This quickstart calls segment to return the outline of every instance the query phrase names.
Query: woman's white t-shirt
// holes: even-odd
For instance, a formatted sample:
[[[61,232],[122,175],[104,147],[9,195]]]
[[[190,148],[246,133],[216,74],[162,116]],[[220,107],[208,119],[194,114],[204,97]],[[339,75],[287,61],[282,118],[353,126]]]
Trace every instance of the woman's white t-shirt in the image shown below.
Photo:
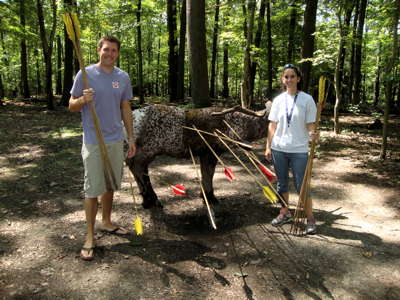
[[[308,152],[309,136],[306,124],[315,122],[317,109],[312,96],[299,90],[295,104],[294,102],[295,96],[290,95],[286,91],[274,98],[269,116],[269,120],[277,123],[277,127],[271,143],[271,149],[291,153],[301,153]],[[288,116],[292,112],[289,127],[288,124]]]

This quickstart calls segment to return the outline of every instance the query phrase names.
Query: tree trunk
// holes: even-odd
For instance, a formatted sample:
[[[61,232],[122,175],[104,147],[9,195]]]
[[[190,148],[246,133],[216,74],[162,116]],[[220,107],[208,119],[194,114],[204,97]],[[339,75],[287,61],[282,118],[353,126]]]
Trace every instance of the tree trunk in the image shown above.
[[[338,14],[338,21],[340,28],[340,39],[337,60],[335,71],[335,82],[336,100],[334,110],[334,130],[335,134],[340,134],[339,113],[340,105],[343,98],[343,91],[342,86],[344,65],[346,53],[346,43],[349,31],[351,16],[354,5],[353,1],[347,1],[344,5],[345,16],[344,23],[342,22],[341,9]]]
[[[4,44],[4,35],[2,31],[0,31],[0,51],[2,51],[3,55],[2,60],[0,60],[0,63],[4,66],[9,66],[8,61],[4,56],[8,56],[7,55]],[[3,83],[3,80],[6,80],[6,77],[2,74],[0,72],[0,100],[6,96],[6,89]],[[1,18],[0,20],[0,26],[2,25]]]
[[[180,32],[179,45],[178,68],[178,72],[177,93],[177,100],[181,100],[185,98],[185,56],[186,34],[186,0],[182,0],[181,12],[180,17]]]
[[[247,20],[248,26],[246,31],[247,33],[246,46],[244,58],[244,68],[242,85],[241,92],[241,101],[242,107],[247,108],[251,107],[252,101],[251,88],[250,84],[251,62],[251,55],[250,53],[253,41],[253,33],[254,21],[255,9],[256,5],[255,0],[248,0],[248,13],[246,18]]]
[[[348,103],[353,103],[352,97],[353,93],[354,83],[354,70],[355,50],[355,46],[356,42],[355,41],[357,33],[357,26],[359,17],[360,4],[360,0],[355,0],[355,14],[353,18],[353,20],[352,41],[351,54],[349,63],[350,67],[349,81],[348,84]]]
[[[61,39],[59,35],[57,35],[57,69],[56,88],[56,93],[57,95],[61,95],[62,93],[62,70],[61,72],[62,66],[62,48]]]
[[[72,87],[73,83],[73,72],[74,68],[73,63],[74,56],[73,51],[73,46],[72,42],[68,37],[65,26],[64,24],[63,28],[64,36],[64,62],[63,81],[62,85],[63,89],[61,101],[61,105],[65,106],[69,106],[70,91]],[[64,7],[68,8],[68,7],[72,6],[72,0],[64,0]]]
[[[228,84],[229,76],[229,62],[228,64],[229,58],[228,45],[225,41],[224,45],[223,56],[223,86],[222,97],[224,98],[228,98],[229,96],[229,82]]]
[[[189,55],[191,82],[191,94],[195,107],[206,107],[211,105],[209,94],[208,80],[207,61],[206,39],[205,16],[205,0],[187,0],[187,14]]]
[[[160,62],[160,54],[161,42],[159,37],[158,42],[157,60],[156,77],[156,95],[159,96],[160,96],[160,82],[159,78]]]
[[[141,0],[138,0],[136,15],[137,19],[137,44],[138,66],[138,89],[139,103],[142,104],[144,103],[143,82],[143,61],[142,44],[141,23]]]
[[[154,86],[153,74],[154,72],[152,67],[151,66],[153,59],[153,50],[152,52],[153,46],[152,48],[153,40],[153,30],[151,29],[147,31],[147,36],[146,40],[147,40],[146,46],[147,58],[147,66],[149,70],[147,74],[147,84],[144,89],[144,95],[146,95],[146,91],[148,95],[154,95],[154,91],[153,84]]]
[[[172,102],[176,100],[177,96],[177,80],[178,76],[177,67],[177,56],[178,58],[177,49],[177,39],[176,34],[177,30],[176,13],[176,0],[167,0],[167,14],[168,36],[168,44],[169,48],[168,63],[169,67],[168,76],[168,85],[169,101]]]
[[[267,90],[264,96],[268,99],[272,99],[272,86],[273,80],[272,59],[272,43],[271,22],[271,1],[267,0],[266,6],[267,14],[266,28],[267,44]]]
[[[70,91],[72,87],[73,83],[73,71],[74,67],[73,62],[74,57],[73,52],[73,46],[72,42],[69,38],[64,25],[64,64],[63,85],[62,83],[63,89],[61,101],[61,105],[66,106],[68,106],[69,102],[70,95]]]
[[[400,111],[400,86],[398,81],[397,84],[397,95],[396,99],[395,106],[396,107],[398,112]]]
[[[214,27],[213,32],[212,51],[211,69],[210,88],[210,97],[212,98],[216,98],[216,63],[217,53],[218,49],[217,48],[219,24],[218,25],[219,19],[219,12],[220,0],[216,0],[215,4],[216,6],[214,18]]]
[[[22,28],[23,34],[21,38],[20,46],[21,46],[20,58],[21,68],[21,95],[25,98],[30,98],[30,94],[28,78],[28,73],[27,64],[28,66],[27,58],[27,54],[26,39],[25,35],[26,31],[25,24],[25,2],[24,0],[20,0],[20,24]]]
[[[56,0],[52,0],[51,4],[52,8],[52,25],[48,40],[47,38],[44,21],[43,12],[43,6],[41,0],[37,0],[37,12],[39,24],[40,34],[41,39],[42,43],[43,53],[45,63],[46,75],[46,84],[45,86],[47,98],[47,108],[50,110],[54,110],[53,98],[52,83],[52,56],[53,44],[54,36],[56,28],[56,13],[57,11]]]
[[[310,60],[313,56],[314,48],[314,43],[315,39],[314,36],[316,24],[316,13],[318,4],[318,0],[306,0],[306,6],[304,16],[303,34],[304,34],[301,54],[302,60],[307,60],[302,63],[301,67],[303,75],[303,85],[302,90],[307,93],[310,82],[312,63]]]
[[[247,39],[248,34],[248,30],[247,17],[248,19],[247,12],[246,4],[244,1],[242,5],[242,10],[244,19],[243,26],[244,34],[244,38]]]
[[[41,78],[39,62],[38,51],[36,48],[34,51],[34,55],[36,58],[36,96],[38,96],[42,94],[42,89]]]
[[[295,34],[296,24],[297,12],[297,8],[295,3],[290,4],[290,17],[289,26],[288,45],[287,62],[291,63],[294,62],[293,59],[293,51],[295,47]]]
[[[5,96],[5,92],[2,78],[2,74],[0,74],[0,106],[4,105],[2,101],[2,100],[4,97]]]
[[[222,97],[226,99],[227,97],[228,99],[230,95],[229,86],[229,50],[228,43],[227,39],[224,39],[223,46],[223,72],[222,87],[223,85],[222,93]],[[229,25],[229,10],[225,10],[224,14],[223,25],[225,27]],[[227,1],[228,7],[230,7],[231,1],[229,0]]]
[[[396,0],[396,6],[394,12],[391,31],[392,31],[392,54],[386,66],[384,74],[385,92],[385,101],[384,118],[382,136],[382,142],[380,156],[382,160],[386,159],[387,145],[388,128],[389,112],[390,107],[389,100],[392,99],[393,75],[393,68],[395,67],[396,61],[398,58],[399,51],[398,38],[398,34],[397,30],[399,21],[400,9],[400,0]]]
[[[375,76],[374,89],[374,97],[373,106],[375,107],[378,105],[379,101],[380,93],[381,65],[381,42],[379,42],[378,47],[378,54],[376,58],[376,65],[377,67]]]
[[[262,33],[264,25],[266,0],[262,0],[260,4],[258,23],[258,25],[254,41],[254,45],[256,49],[259,49],[260,49],[261,43]],[[255,53],[251,66],[250,83],[250,91],[252,96],[254,95],[254,91],[255,77],[259,60],[259,50],[257,50]]]
[[[356,104],[360,103],[361,78],[362,50],[363,31],[364,25],[365,16],[366,12],[367,0],[361,0],[360,5],[358,22],[356,35],[355,42],[354,68],[353,78],[354,80],[354,87],[352,97],[352,104]]]

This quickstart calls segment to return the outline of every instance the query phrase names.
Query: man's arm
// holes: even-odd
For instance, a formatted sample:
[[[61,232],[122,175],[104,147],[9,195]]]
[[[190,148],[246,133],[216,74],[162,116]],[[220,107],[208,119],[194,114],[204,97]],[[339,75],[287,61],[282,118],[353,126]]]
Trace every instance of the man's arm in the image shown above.
[[[130,105],[130,101],[122,101],[121,106],[121,110],[122,118],[127,134],[129,148],[128,151],[128,157],[130,158],[134,156],[136,151],[136,149],[134,137],[133,126],[132,111]]]

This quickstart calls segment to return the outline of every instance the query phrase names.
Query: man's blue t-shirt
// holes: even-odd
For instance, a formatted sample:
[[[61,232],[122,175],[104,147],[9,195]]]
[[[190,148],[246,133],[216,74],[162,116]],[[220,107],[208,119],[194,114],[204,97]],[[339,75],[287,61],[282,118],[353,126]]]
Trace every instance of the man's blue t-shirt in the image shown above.
[[[105,73],[102,69],[95,65],[89,65],[86,69],[89,85],[95,92],[93,102],[97,114],[100,121],[100,125],[104,139],[106,143],[114,142],[123,140],[123,128],[121,112],[121,102],[132,99],[132,89],[130,79],[128,74],[115,66],[111,73]],[[81,111],[83,128],[83,142],[87,144],[98,144],[98,142],[90,110],[88,105],[84,105]],[[79,71],[76,76],[73,86],[70,92],[74,97],[79,97],[83,96],[83,81],[81,71]]]

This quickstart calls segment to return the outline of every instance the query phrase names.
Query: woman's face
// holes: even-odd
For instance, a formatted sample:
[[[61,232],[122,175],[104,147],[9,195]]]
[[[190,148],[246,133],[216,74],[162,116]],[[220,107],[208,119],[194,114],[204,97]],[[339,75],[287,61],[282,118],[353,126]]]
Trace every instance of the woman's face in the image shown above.
[[[290,68],[288,68],[283,71],[282,80],[282,82],[287,89],[297,89],[297,85],[301,78],[298,76],[294,69]]]

